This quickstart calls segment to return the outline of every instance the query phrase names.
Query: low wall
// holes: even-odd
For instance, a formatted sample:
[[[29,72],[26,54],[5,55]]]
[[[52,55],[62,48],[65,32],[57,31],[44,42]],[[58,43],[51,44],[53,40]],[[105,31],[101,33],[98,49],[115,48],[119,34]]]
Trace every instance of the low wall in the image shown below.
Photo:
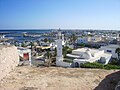
[[[60,61],[57,61],[56,64],[57,66],[64,67],[71,67],[71,63],[64,62]]]
[[[17,49],[17,47],[13,46],[0,46],[0,80],[4,77],[12,70],[18,65],[19,61],[19,57]]]

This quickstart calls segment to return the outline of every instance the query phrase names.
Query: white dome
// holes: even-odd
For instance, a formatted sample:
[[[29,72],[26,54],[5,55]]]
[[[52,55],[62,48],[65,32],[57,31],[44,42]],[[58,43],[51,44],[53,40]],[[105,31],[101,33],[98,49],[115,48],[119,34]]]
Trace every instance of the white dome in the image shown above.
[[[85,54],[87,55],[85,55],[87,59],[91,58],[92,56],[90,52],[91,51],[86,51]]]

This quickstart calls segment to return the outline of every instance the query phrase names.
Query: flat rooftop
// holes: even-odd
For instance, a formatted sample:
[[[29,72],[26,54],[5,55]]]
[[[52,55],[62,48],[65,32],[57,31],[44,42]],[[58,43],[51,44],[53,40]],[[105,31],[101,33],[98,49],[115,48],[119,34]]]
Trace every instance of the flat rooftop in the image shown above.
[[[107,46],[103,46],[101,47],[111,48],[115,48],[115,49],[119,47],[120,49],[120,45],[114,45],[112,44]]]
[[[84,48],[80,48],[72,51],[75,52],[86,52],[88,50],[91,54],[98,53],[100,51],[104,51],[102,50],[96,49]]]
[[[20,47],[16,48],[19,50],[29,50],[31,49]]]

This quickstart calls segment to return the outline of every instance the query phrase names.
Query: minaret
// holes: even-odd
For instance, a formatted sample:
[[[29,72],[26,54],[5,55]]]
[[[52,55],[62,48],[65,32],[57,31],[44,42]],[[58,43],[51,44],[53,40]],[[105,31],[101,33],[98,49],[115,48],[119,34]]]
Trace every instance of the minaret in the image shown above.
[[[64,34],[62,34],[62,45],[64,45],[65,44],[64,39]]]
[[[120,45],[120,33],[117,33],[117,44]]]
[[[63,61],[62,50],[62,35],[60,31],[58,31],[58,38],[56,42],[57,44],[57,50],[56,63],[60,62],[58,61]]]

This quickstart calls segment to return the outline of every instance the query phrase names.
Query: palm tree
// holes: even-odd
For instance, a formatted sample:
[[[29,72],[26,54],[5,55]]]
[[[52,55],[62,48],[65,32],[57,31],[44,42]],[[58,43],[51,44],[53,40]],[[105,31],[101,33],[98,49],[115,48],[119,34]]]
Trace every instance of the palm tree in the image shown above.
[[[118,54],[119,66],[120,64],[120,48],[117,48],[115,52],[116,53]]]
[[[48,61],[48,65],[49,67],[52,61],[51,59],[52,57],[52,55],[48,50],[47,53],[46,52],[44,56],[50,61]]]
[[[31,49],[33,49],[34,43],[32,42],[30,42]]]
[[[37,55],[36,54],[36,47],[34,43],[35,42],[30,42],[29,46],[30,44],[31,54],[33,56]]]
[[[75,44],[75,42],[77,38],[78,37],[74,35],[76,34],[72,34],[71,39],[71,40],[73,44],[74,46]]]

